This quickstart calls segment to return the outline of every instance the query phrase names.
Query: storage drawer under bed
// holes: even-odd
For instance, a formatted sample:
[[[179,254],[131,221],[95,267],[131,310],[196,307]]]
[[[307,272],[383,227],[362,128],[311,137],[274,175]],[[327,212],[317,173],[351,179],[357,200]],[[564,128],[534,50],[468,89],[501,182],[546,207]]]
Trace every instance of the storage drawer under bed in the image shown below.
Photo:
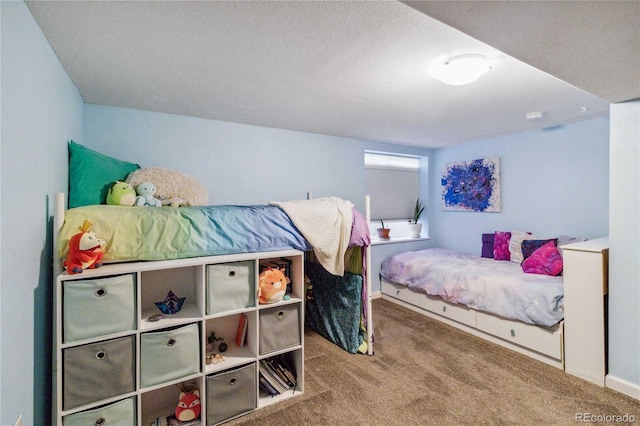
[[[442,298],[435,296],[424,295],[421,307],[424,309],[444,317],[474,328],[476,327],[476,311],[463,305],[450,303],[443,300]]]
[[[545,328],[520,322],[497,317],[493,315],[481,312],[477,312],[477,329],[483,332],[530,349],[558,360],[562,360],[563,330],[563,324],[560,323],[550,328]]]
[[[422,299],[425,297],[425,294],[413,290],[403,285],[396,284],[383,279],[382,282],[382,293],[398,299],[410,304],[420,307]]]

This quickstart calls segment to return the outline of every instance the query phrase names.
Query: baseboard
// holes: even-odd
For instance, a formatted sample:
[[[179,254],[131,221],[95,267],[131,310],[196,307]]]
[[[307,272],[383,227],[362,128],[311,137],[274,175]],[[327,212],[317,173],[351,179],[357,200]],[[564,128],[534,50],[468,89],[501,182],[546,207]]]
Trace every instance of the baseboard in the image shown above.
[[[610,374],[607,374],[605,378],[605,385],[606,387],[621,393],[628,396],[632,398],[640,401],[640,385],[633,383],[617,377]]]
[[[382,292],[380,291],[376,291],[371,293],[371,299],[377,299],[382,297]]]

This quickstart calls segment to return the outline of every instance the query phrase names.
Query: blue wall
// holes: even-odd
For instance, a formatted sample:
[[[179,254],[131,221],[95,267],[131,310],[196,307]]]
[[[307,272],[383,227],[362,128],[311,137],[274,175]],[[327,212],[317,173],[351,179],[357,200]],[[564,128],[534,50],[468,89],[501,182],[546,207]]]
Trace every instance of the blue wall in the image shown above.
[[[315,198],[334,195],[349,200],[360,210],[364,211],[365,184],[364,149],[388,150],[415,155],[428,155],[430,150],[370,143],[360,140],[179,116],[119,108],[86,104],[85,108],[84,137],[86,146],[112,156],[139,164],[143,167],[165,167],[181,171],[197,178],[208,188],[211,204],[264,204],[270,202],[305,198],[308,191]]]
[[[337,195],[352,201],[362,210],[364,186],[363,150],[368,149],[429,156],[429,186],[421,188],[421,198],[429,200],[429,228],[435,243],[469,252],[479,252],[479,234],[497,229],[525,229],[544,234],[564,233],[593,238],[608,233],[608,120],[602,119],[569,125],[559,129],[485,140],[434,151],[333,137],[84,104],[23,2],[0,2],[2,53],[2,142],[0,156],[1,233],[0,262],[0,424],[12,425],[19,414],[24,415],[24,424],[47,424],[50,418],[51,346],[51,222],[53,193],[67,190],[67,142],[70,138],[113,156],[147,165],[170,167],[192,174],[207,184],[213,203],[259,203],[279,199],[303,198],[310,190],[314,197]],[[621,267],[612,277],[612,304],[610,371],[637,390],[640,385],[639,368],[637,296],[638,292],[638,239],[627,239],[625,232],[637,231],[637,213],[613,210],[632,191],[632,206],[638,207],[638,169],[637,140],[623,136],[640,121],[637,102],[623,125],[610,168],[619,183],[611,194],[611,223],[624,223],[612,233],[611,266]],[[439,210],[439,175],[442,163],[492,156],[502,158],[502,214],[445,212]],[[374,262],[394,251],[419,248],[421,242],[377,247],[374,252]],[[635,177],[631,187],[625,179],[630,175]],[[633,162],[624,153],[634,152]],[[628,257],[616,257],[625,249]]]
[[[24,425],[50,423],[51,379],[52,277],[51,264],[52,197],[55,192],[67,191],[67,160],[66,141],[71,138],[82,140],[82,100],[24,3],[0,1],[2,56],[1,96],[2,108],[1,178],[0,189],[1,199],[0,300],[0,425],[12,425],[22,413]]]
[[[435,151],[432,172],[429,216],[431,225],[430,232],[435,244],[439,246],[476,254],[480,253],[482,233],[517,230],[530,231],[539,236],[569,235],[578,237],[593,238],[608,235],[609,163],[609,118],[601,118],[588,121],[570,124],[557,128],[477,141]],[[489,157],[500,157],[501,195],[501,213],[487,213],[448,211],[441,210],[440,203],[441,192],[440,181],[443,164]]]

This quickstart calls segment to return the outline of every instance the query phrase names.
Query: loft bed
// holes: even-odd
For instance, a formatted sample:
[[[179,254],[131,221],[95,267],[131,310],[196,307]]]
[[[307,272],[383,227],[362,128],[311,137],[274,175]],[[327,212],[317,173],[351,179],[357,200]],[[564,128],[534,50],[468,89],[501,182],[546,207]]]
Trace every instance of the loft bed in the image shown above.
[[[350,202],[334,197],[300,200],[248,206],[209,205],[207,189],[194,178],[176,171],[160,168],[142,168],[138,165],[107,156],[71,141],[68,145],[69,155],[69,203],[62,192],[55,195],[53,264],[55,276],[64,272],[63,261],[66,257],[70,239],[87,220],[91,223],[91,230],[106,241],[102,263],[155,261],[247,253],[279,251],[292,249],[306,252],[307,275],[312,288],[307,299],[307,325],[348,352],[373,354],[373,328],[371,311],[370,246],[369,229],[369,196],[365,200],[365,216],[357,211]],[[158,191],[153,195],[161,200],[162,207],[138,207],[138,199],[127,205],[114,205],[109,189],[122,182],[135,186],[143,182],[151,182]]]
[[[54,226],[54,273],[63,273],[62,261],[66,258],[70,239],[86,220],[92,224],[91,230],[107,242],[102,260],[103,264],[139,261],[153,261],[294,249],[307,252],[308,276],[314,287],[312,296],[307,303],[307,323],[316,331],[348,352],[373,354],[373,337],[369,279],[367,264],[370,260],[370,252],[367,219],[348,202],[335,197],[248,206],[235,206],[133,207],[99,204],[66,209],[65,194],[57,193]],[[321,232],[315,232],[319,224],[324,224]],[[338,302],[333,298],[329,294],[339,294]],[[332,229],[327,227],[326,223],[333,223]]]

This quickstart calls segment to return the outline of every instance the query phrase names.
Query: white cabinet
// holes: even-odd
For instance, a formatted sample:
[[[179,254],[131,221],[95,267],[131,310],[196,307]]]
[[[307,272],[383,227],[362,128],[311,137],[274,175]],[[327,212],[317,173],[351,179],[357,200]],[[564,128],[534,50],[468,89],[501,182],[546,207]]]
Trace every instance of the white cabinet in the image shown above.
[[[606,307],[608,288],[608,258],[609,242],[607,237],[562,246],[564,267],[564,313],[565,371],[599,385],[604,386],[607,369],[606,359],[607,355],[606,339],[607,327]]]
[[[139,262],[114,264],[72,275],[64,273],[55,278],[53,423],[58,425],[80,424],[90,418],[91,423],[149,425],[158,418],[174,413],[179,400],[179,386],[198,389],[200,396],[200,424],[217,424],[304,392],[304,253],[293,250],[276,252],[252,253],[152,262]],[[258,302],[258,281],[261,268],[275,264],[286,265],[291,282],[285,297],[279,302],[263,305]],[[280,383],[277,395],[267,393],[260,370],[274,363],[275,358],[290,372],[289,383]],[[240,346],[235,342],[240,321],[246,322],[245,338]],[[177,304],[181,306],[178,312],[170,313]]]

